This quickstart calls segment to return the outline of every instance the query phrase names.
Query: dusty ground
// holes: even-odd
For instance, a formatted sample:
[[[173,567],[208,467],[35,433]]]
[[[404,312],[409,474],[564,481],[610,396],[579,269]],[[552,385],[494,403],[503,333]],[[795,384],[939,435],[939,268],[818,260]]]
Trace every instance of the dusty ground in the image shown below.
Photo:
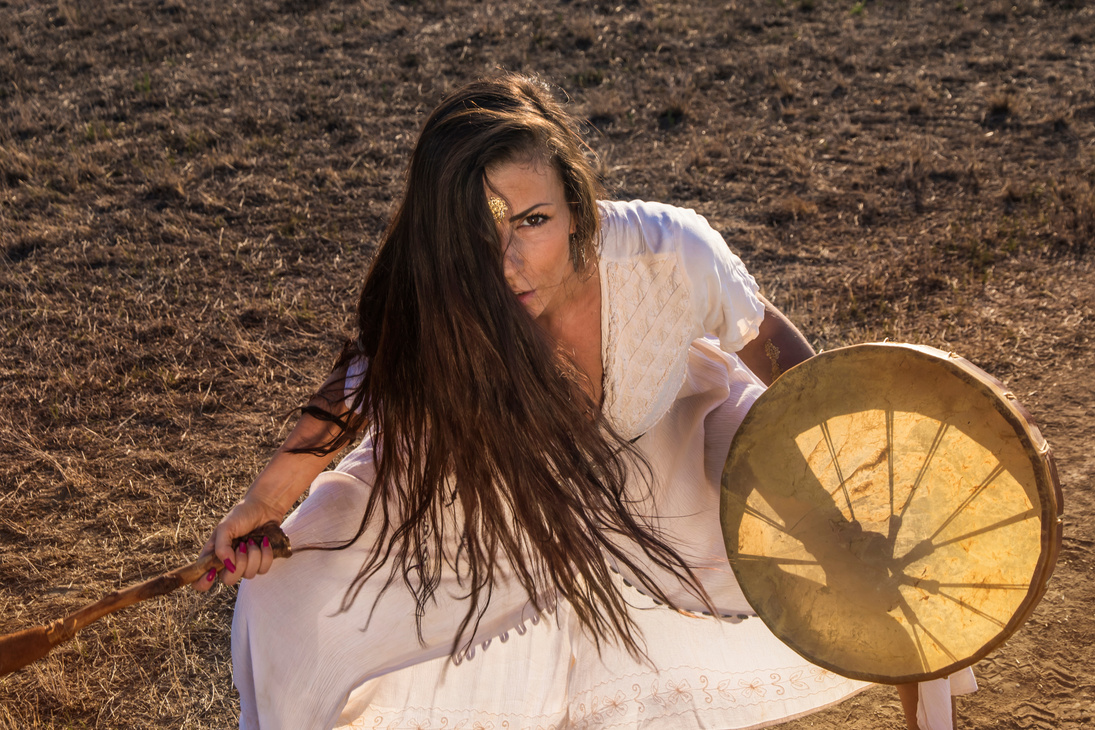
[[[1056,453],[1067,500],[1063,553],[1046,597],[1027,626],[977,668],[982,690],[959,704],[966,728],[1095,728],[1095,589],[1090,579],[1095,541],[1092,442],[1095,191],[1095,13],[1082,2],[894,2],[722,0],[664,4],[649,0],[513,2],[338,0],[0,0],[0,633],[55,618],[118,587],[187,561],[285,432],[286,417],[320,378],[342,335],[369,252],[399,190],[402,166],[425,112],[452,86],[499,68],[537,71],[570,92],[573,111],[590,120],[590,136],[613,194],[690,205],[706,215],[750,265],[769,296],[788,311],[819,348],[887,338],[953,349],[1008,383],[1038,419]],[[106,618],[46,660],[0,680],[0,727],[229,727],[237,712],[227,653],[232,591],[209,597],[186,592]],[[898,728],[896,696],[879,688],[794,728]]]

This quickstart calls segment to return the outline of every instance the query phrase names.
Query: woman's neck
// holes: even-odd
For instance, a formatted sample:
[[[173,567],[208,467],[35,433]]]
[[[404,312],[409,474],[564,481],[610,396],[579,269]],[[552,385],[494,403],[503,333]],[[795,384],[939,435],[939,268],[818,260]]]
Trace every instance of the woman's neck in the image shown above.
[[[587,391],[596,403],[601,403],[603,370],[601,347],[601,287],[598,267],[593,265],[588,273],[576,275],[571,289],[572,293],[563,303],[549,314],[545,312],[537,320],[558,345],[573,361],[587,381]]]

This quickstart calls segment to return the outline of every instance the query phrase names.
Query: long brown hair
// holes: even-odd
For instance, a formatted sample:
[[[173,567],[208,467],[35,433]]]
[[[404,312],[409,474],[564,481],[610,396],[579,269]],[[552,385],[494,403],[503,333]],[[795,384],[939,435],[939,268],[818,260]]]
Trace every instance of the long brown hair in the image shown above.
[[[385,590],[401,577],[418,602],[418,627],[446,566],[459,574],[468,597],[468,610],[453,645],[454,653],[470,640],[501,570],[511,570],[539,610],[551,606],[556,595],[567,601],[595,640],[618,637],[631,652],[640,652],[624,599],[611,579],[606,556],[644,576],[633,556],[634,545],[656,565],[674,572],[699,596],[706,597],[689,567],[643,518],[628,508],[627,481],[649,483],[649,469],[636,451],[616,434],[580,382],[577,369],[516,300],[504,278],[502,243],[485,197],[485,172],[491,166],[530,154],[551,163],[562,177],[575,226],[571,261],[595,260],[597,180],[576,126],[543,83],[523,76],[507,75],[471,84],[446,97],[427,119],[409,164],[405,192],[366,279],[359,306],[359,336],[345,347],[335,368],[344,368],[353,360],[368,362],[350,414],[340,418],[313,408],[313,415],[340,423],[341,435],[315,452],[338,450],[366,427],[375,430],[376,479],[356,539],[374,522],[379,528],[371,555],[351,584],[341,608],[348,609],[367,581],[390,564]],[[647,577],[639,578],[652,596],[672,606],[663,590]],[[456,556],[445,554],[446,541],[460,545]]]

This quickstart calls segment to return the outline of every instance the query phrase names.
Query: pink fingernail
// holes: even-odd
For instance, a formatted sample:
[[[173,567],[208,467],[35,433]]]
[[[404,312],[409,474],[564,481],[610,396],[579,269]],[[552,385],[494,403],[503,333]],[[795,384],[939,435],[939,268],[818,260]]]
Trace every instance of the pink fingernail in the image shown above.
[[[249,539],[248,544],[250,548],[256,548],[257,546],[254,540],[250,540]]]
[[[206,580],[211,582],[215,580],[216,576],[216,569],[210,569],[206,576]]]
[[[262,545],[264,548],[269,547],[270,547],[270,541],[268,536],[264,536],[262,541]]]
[[[224,562],[225,566],[231,574],[235,572],[235,567],[231,560],[225,560]]]
[[[247,554],[247,544],[245,543],[240,543],[239,547],[239,551],[243,554]]]

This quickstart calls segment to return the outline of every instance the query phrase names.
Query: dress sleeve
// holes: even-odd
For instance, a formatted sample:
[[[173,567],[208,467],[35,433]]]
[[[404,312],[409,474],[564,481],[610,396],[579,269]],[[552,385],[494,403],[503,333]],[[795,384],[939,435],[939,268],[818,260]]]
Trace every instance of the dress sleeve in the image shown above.
[[[365,372],[368,362],[367,358],[360,356],[353,358],[348,364],[344,384],[344,397],[347,410],[353,407],[355,392],[361,385],[363,381]]]
[[[695,322],[702,328],[704,334],[717,335],[722,351],[735,353],[756,336],[764,316],[764,308],[757,295],[759,287],[739,257],[732,252],[720,234],[712,228],[703,217],[690,210],[680,210],[679,252],[683,268],[689,281]]]

